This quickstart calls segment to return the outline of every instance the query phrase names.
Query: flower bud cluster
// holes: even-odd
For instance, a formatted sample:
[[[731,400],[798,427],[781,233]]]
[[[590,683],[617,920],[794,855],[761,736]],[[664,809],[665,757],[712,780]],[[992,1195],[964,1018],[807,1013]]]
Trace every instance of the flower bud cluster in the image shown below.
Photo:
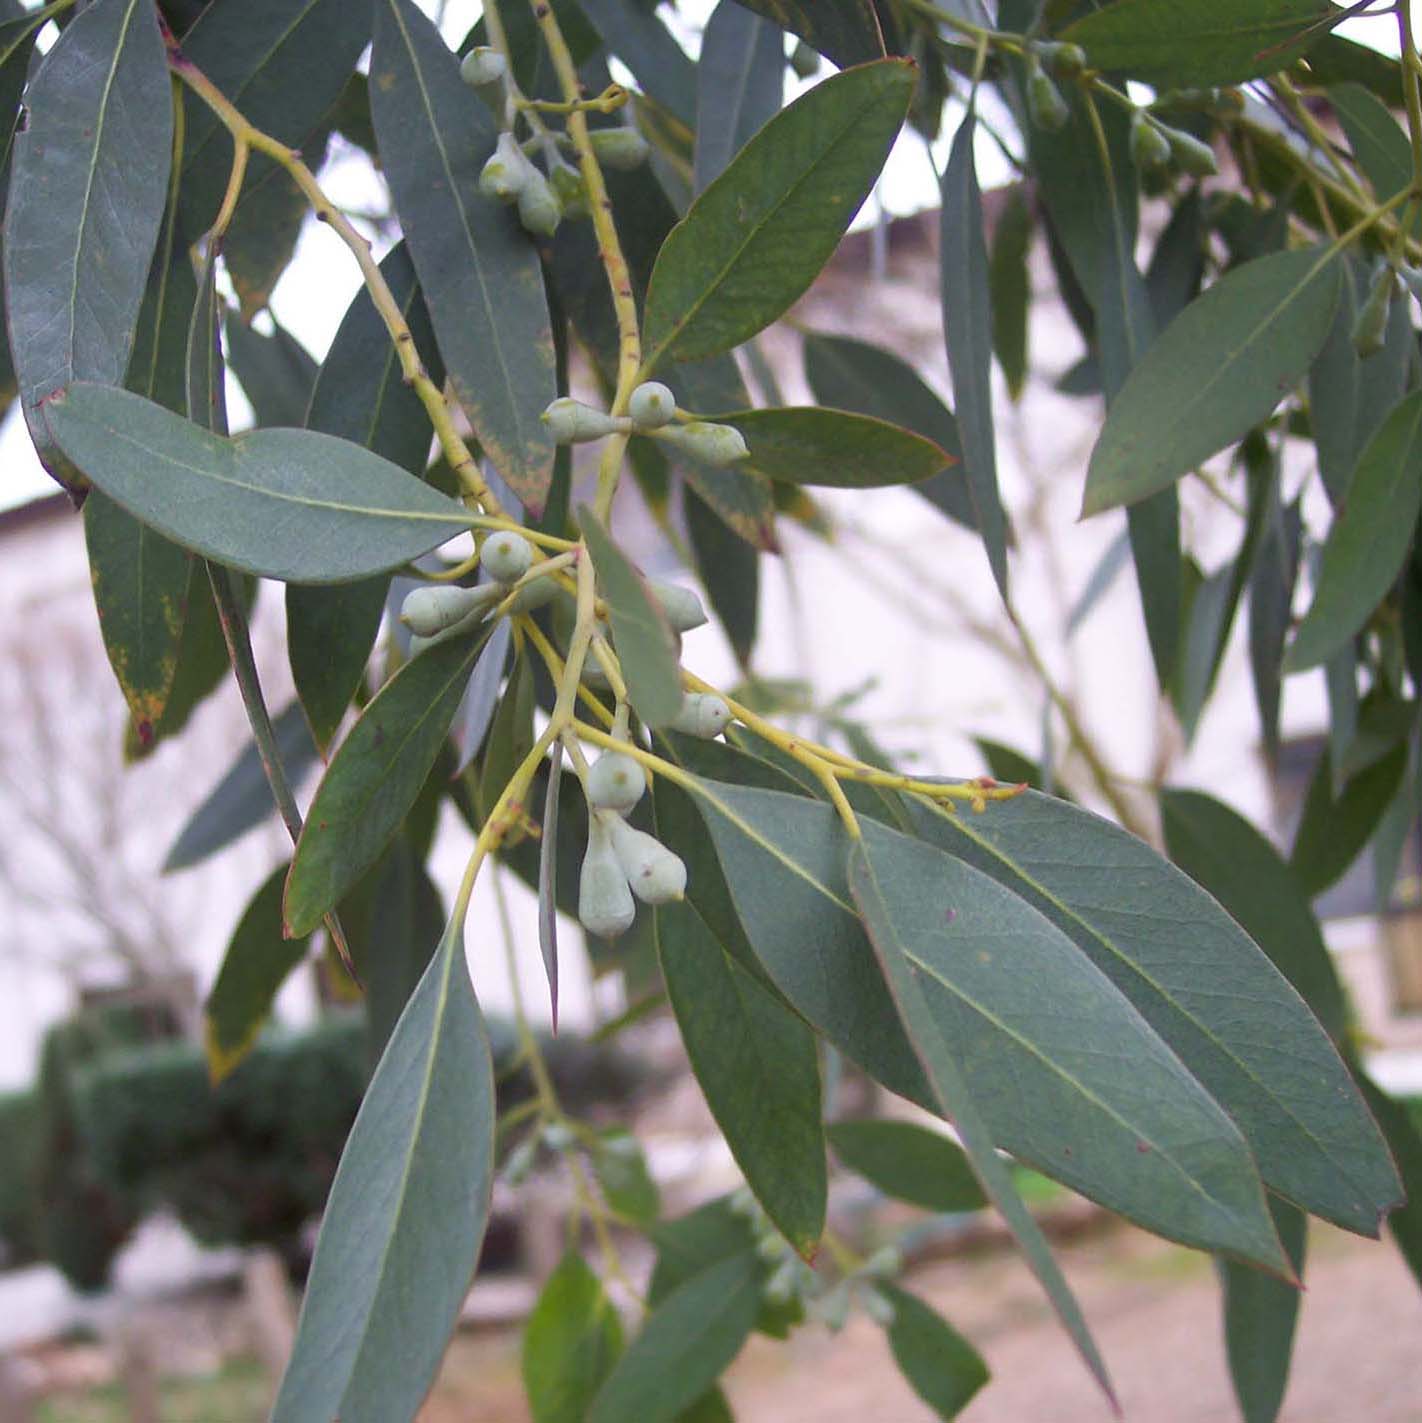
[[[743,436],[734,426],[679,416],[673,392],[661,382],[650,381],[640,384],[630,395],[626,416],[617,416],[567,396],[552,401],[541,417],[555,443],[570,444],[599,440],[613,434],[644,434],[665,441],[700,462],[722,468],[747,458],[750,453]]]

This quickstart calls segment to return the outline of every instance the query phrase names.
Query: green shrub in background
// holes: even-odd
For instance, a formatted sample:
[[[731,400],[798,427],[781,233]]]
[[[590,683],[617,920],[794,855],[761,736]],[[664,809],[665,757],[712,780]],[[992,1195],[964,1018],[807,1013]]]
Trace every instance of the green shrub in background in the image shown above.
[[[41,1255],[35,1227],[36,1172],[38,1167],[40,1118],[38,1095],[32,1091],[0,1094],[0,1210],[0,1264],[11,1268],[32,1263]]]

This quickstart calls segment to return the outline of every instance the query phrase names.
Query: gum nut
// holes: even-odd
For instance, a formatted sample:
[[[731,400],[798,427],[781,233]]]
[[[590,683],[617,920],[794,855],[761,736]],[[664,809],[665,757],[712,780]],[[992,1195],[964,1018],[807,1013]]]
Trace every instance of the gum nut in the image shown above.
[[[743,437],[735,427],[706,421],[693,421],[684,425],[668,426],[663,430],[663,437],[705,463],[720,467],[727,466],[746,458],[750,454]]]
[[[500,531],[492,535],[484,542],[480,554],[481,564],[491,577],[505,585],[511,585],[528,572],[533,563],[534,551],[532,545],[520,535],[511,531]]]
[[[588,848],[580,872],[578,919],[589,932],[604,938],[615,938],[631,926],[636,914],[635,902],[625,874],[605,830],[594,820],[590,823]]]
[[[637,386],[629,397],[628,412],[635,424],[643,428],[658,428],[671,422],[675,416],[676,402],[672,391],[663,382],[649,381]]]
[[[506,203],[515,202],[532,175],[536,173],[511,134],[506,132],[500,135],[494,153],[483,166],[479,179],[479,189],[484,196]]]
[[[417,636],[432,637],[456,625],[466,617],[489,604],[491,600],[487,589],[442,585],[417,588],[407,595],[402,604],[400,619]]]
[[[651,591],[661,607],[674,631],[680,633],[688,632],[706,624],[708,617],[698,596],[694,591],[679,585],[654,580],[650,584]]]
[[[713,739],[721,734],[732,718],[729,707],[723,699],[713,694],[689,693],[684,699],[680,710],[672,723],[672,729],[703,739]]]
[[[646,775],[641,765],[631,756],[623,752],[609,751],[602,755],[590,768],[587,783],[588,798],[594,808],[611,810],[623,814],[631,810],[640,800],[646,789]]]
[[[590,134],[591,146],[600,163],[613,169],[630,170],[637,168],[645,162],[650,151],[648,143],[636,130],[626,127],[596,129]]]
[[[1033,125],[1048,131],[1058,131],[1066,124],[1070,116],[1070,111],[1065,100],[1055,84],[1047,74],[1039,69],[1029,77],[1027,88],[1029,116]]]
[[[684,863],[653,836],[636,829],[620,819],[608,826],[612,844],[619,864],[634,894],[646,903],[654,905],[682,899],[687,877]]]
[[[514,596],[510,610],[515,615],[531,613],[545,606],[555,598],[560,590],[557,581],[550,576],[541,577],[519,589]]]
[[[875,1323],[884,1328],[889,1328],[895,1322],[895,1308],[889,1299],[880,1291],[871,1287],[861,1289],[860,1296],[862,1305],[867,1316]]]
[[[518,194],[517,202],[519,219],[524,228],[535,235],[552,237],[561,219],[562,210],[556,194],[542,174],[534,170]]]
[[[602,438],[617,431],[620,427],[617,420],[605,412],[570,397],[559,397],[547,406],[541,417],[555,443],[560,444],[578,443]]]
[[[477,89],[502,81],[507,71],[507,63],[502,53],[490,46],[477,46],[466,55],[460,64],[460,76],[465,83]]]
[[[1129,144],[1132,160],[1142,169],[1164,167],[1172,161],[1173,151],[1169,140],[1143,112],[1137,111],[1131,121]]]
[[[549,180],[558,199],[565,216],[577,218],[587,216],[589,211],[586,185],[580,173],[565,164],[560,164],[553,169]]]
[[[1163,132],[1170,146],[1174,163],[1186,175],[1199,177],[1212,176],[1218,172],[1218,164],[1211,145],[1182,130],[1163,126]]]

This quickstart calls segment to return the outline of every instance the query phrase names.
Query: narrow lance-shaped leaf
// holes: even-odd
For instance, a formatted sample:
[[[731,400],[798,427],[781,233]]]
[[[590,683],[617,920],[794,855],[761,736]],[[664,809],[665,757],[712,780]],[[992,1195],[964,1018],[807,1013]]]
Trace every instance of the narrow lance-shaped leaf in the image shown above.
[[[1288,1380],[1301,1293],[1294,1285],[1233,1262],[1221,1262],[1224,1297],[1224,1325],[1231,1378],[1245,1423],[1275,1423]],[[1307,1217],[1295,1207],[1271,1197],[1273,1215],[1296,1276],[1302,1280],[1307,1233]]]
[[[706,25],[696,72],[697,105],[694,152],[694,184],[698,193],[722,172],[737,151],[780,109],[785,66],[784,37],[779,27],[731,0],[720,0]]]
[[[210,249],[204,261],[189,325],[185,355],[185,405],[188,418],[202,428],[223,436],[228,433],[229,425],[226,404],[226,375],[221,340],[221,315],[224,303],[216,287],[217,253]]]
[[[368,705],[334,755],[311,803],[287,884],[285,915],[289,933],[311,931],[385,849],[424,785],[444,742],[474,661],[488,635],[487,625],[476,637],[439,642],[404,665]]]
[[[622,1331],[618,1312],[607,1297],[598,1278],[579,1254],[567,1252],[544,1284],[525,1328],[522,1349],[523,1378],[534,1423],[581,1423],[596,1392],[612,1368],[622,1348]]]
[[[1326,1034],[1286,980],[1219,905],[1174,867],[1128,833],[1072,805],[1031,792],[969,820],[913,805],[916,833],[991,876],[1057,924],[1130,1000],[1197,1079],[1240,1125],[1266,1184],[1288,1199],[1357,1233],[1375,1234],[1380,1216],[1396,1201],[1397,1181],[1377,1133]]]
[[[667,989],[694,1072],[733,1155],[769,1218],[801,1255],[813,1255],[824,1227],[827,1182],[818,1057],[813,1033],[725,950],[690,903],[660,906],[656,912],[657,949]]]
[[[557,1032],[558,1013],[559,964],[557,926],[556,882],[557,864],[557,837],[562,769],[561,748],[556,743],[550,759],[541,828],[538,881],[538,912],[539,942],[549,988],[552,1031]]]
[[[988,1367],[976,1350],[926,1303],[893,1285],[881,1284],[876,1286],[893,1309],[893,1320],[885,1327],[890,1347],[903,1375],[918,1394],[945,1420],[954,1418],[989,1380]]]
[[[1152,345],[1111,408],[1091,458],[1083,509],[1088,515],[1156,493],[1265,419],[1310,366],[1329,331],[1339,287],[1339,265],[1329,254],[1306,248],[1260,258],[1230,272],[1182,312]]]
[[[370,85],[372,116],[384,166],[455,394],[473,426],[484,452],[530,512],[536,515],[543,509],[553,471],[554,446],[539,416],[556,395],[554,350],[546,296],[536,247],[513,215],[478,192],[478,173],[494,147],[498,132],[490,112],[459,77],[458,63],[432,23],[411,0],[378,0]]]
[[[842,68],[871,61],[886,54],[886,37],[874,0],[737,0],[749,8],[765,16],[803,40]]]
[[[650,370],[666,355],[688,360],[733,349],[780,316],[812,284],[876,179],[905,115],[914,84],[913,67],[899,60],[886,60],[847,70],[819,84],[765,125],[699,198],[663,244],[652,274],[645,311],[645,365]]]
[[[714,418],[740,430],[750,451],[743,467],[780,482],[846,488],[868,488],[916,483],[956,462],[953,456],[929,439],[904,428],[867,415],[809,406],[757,409],[718,415]]]
[[[1357,858],[1387,812],[1407,764],[1407,747],[1403,744],[1349,778],[1336,796],[1333,791],[1332,759],[1327,749],[1321,757],[1310,783],[1290,857],[1291,867],[1309,895],[1315,897],[1339,880]]]
[[[323,1423],[338,1415],[344,1423],[383,1423],[414,1416],[434,1378],[475,1269],[488,1217],[496,1108],[488,1036],[466,969],[462,924],[455,918],[400,1019],[366,1093],[341,1159],[326,1207],[292,1354],[272,1414],[273,1423]]]
[[[1019,185],[1011,189],[994,231],[989,266],[992,319],[993,347],[1013,401],[1020,399],[1027,375],[1027,349],[1030,282],[1027,260],[1032,233],[1032,215]]]
[[[658,16],[633,0],[580,0],[580,8],[602,36],[608,50],[627,65],[644,91],[682,122],[689,131],[697,125],[697,69]]]
[[[1404,1103],[1388,1095],[1364,1073],[1356,1072],[1357,1081],[1387,1140],[1405,1186],[1406,1202],[1388,1217],[1388,1228],[1416,1281],[1422,1286],[1422,1132],[1415,1117]]]
[[[688,488],[683,498],[683,516],[696,569],[705,585],[713,611],[721,623],[735,654],[743,665],[747,664],[756,639],[759,604],[759,556],[755,547],[735,534],[694,489]]]
[[[1422,447],[1422,392],[1413,392],[1394,411],[1363,452],[1350,485],[1347,501],[1338,513],[1324,550],[1314,600],[1289,649],[1284,666],[1289,670],[1302,670],[1326,660],[1363,627],[1394,581],[1407,556],[1422,500],[1422,480],[1417,476]]]
[[[954,458],[955,465],[915,484],[912,488],[946,515],[971,530],[977,527],[976,515],[961,458],[960,436],[953,414],[913,367],[891,352],[849,337],[809,334],[804,341],[805,373],[816,398],[822,405],[872,416],[909,429],[936,444]]]
[[[10,337],[23,409],[37,450],[55,478],[73,490],[84,488],[84,476],[55,444],[41,405],[76,379],[118,385],[123,379],[167,196],[172,144],[172,94],[154,8],[144,0],[99,0],[72,19],[50,50],[25,99],[29,120],[15,138],[4,232],[4,273]]]
[[[265,334],[244,323],[237,313],[229,308],[226,312],[225,327],[228,366],[236,376],[253,409],[257,426],[302,426],[318,373],[317,362],[291,332],[274,320],[271,335]]]
[[[934,1212],[963,1212],[981,1209],[988,1203],[964,1150],[942,1133],[905,1121],[884,1118],[833,1122],[827,1129],[828,1139],[838,1159],[888,1195]]]
[[[903,914],[905,903],[891,882],[887,894],[880,875],[897,873],[903,868],[859,839],[849,847],[848,881],[890,993],[939,1110],[952,1121],[986,1194],[1003,1216],[1093,1375],[1114,1403],[1114,1394],[1107,1372],[1074,1297],[1034,1219],[1021,1200],[948,1045],[944,1031],[931,1012],[909,958],[910,946]],[[912,894],[921,895],[923,886],[915,884]]]
[[[165,873],[194,866],[227,846],[270,817],[274,808],[257,745],[249,743],[179,832],[162,865]],[[273,720],[274,739],[279,758],[289,778],[297,783],[318,756],[299,704],[292,703]]]
[[[998,1146],[1160,1234],[1277,1263],[1277,1251],[1253,1164],[1235,1126],[1148,1025],[1062,934],[1028,904],[961,862],[865,819],[864,833],[887,845],[919,879],[918,899],[935,932],[914,947],[922,991],[959,1057],[960,1070]],[[844,882],[842,826],[830,806],[798,796],[702,781],[695,790],[746,936],[769,975],[793,1007],[886,1087],[936,1110],[940,1108],[907,1039]],[[1021,991],[1023,981],[1053,983],[1051,1001]],[[1110,1065],[1127,1057],[1134,1066],[1128,1082]]]
[[[304,423],[308,428],[350,439],[417,476],[425,470],[432,436],[430,420],[418,396],[404,381],[395,344],[366,289],[362,287],[347,310],[315,382]],[[381,621],[388,578],[382,577],[333,590],[287,585],[288,655],[296,687],[319,742],[328,743],[359,685]],[[380,270],[413,335],[416,348],[434,383],[442,385],[444,374],[412,263],[404,244],[399,244],[383,259]]]
[[[940,236],[940,274],[945,338],[953,380],[957,422],[978,525],[998,591],[1006,598],[1008,585],[1007,526],[998,488],[991,392],[992,329],[988,259],[983,233],[982,207],[973,151],[976,120],[971,110],[956,132],[943,178]]]
[[[1233,84],[1286,68],[1304,52],[1310,42],[1324,35],[1336,10],[1329,0],[1193,0],[1186,6],[1171,0],[1116,0],[1066,28],[1062,38],[1086,48],[1089,62],[1099,69],[1121,71],[1162,88],[1183,88]]]
[[[319,583],[348,581],[399,565],[468,530],[468,517],[461,506],[351,442],[304,430],[266,429],[231,438],[214,434],[130,392],[79,382],[45,403],[45,424],[68,458],[119,504],[175,542],[230,567],[271,578]]]
[[[590,551],[608,609],[614,641],[633,707],[650,727],[666,725],[677,715],[682,703],[681,679],[674,638],[666,619],[642,578],[587,506],[579,506],[578,521]]]
[[[268,1017],[279,988],[306,953],[308,940],[305,936],[287,940],[282,934],[281,895],[287,868],[284,864],[263,883],[247,906],[229,942],[218,976],[204,1006],[204,1047],[212,1080],[216,1083],[228,1074],[247,1054]]]
[[[690,1277],[654,1308],[598,1393],[586,1417],[588,1423],[673,1423],[682,1410],[698,1400],[739,1350],[755,1323],[762,1287],[755,1255],[748,1253],[730,1256]]]

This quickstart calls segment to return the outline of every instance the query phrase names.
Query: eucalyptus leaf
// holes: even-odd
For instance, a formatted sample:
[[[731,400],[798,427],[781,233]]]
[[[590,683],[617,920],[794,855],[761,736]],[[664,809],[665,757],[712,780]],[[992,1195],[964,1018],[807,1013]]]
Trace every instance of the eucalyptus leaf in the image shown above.
[[[174,105],[155,9],[144,0],[98,0],[73,18],[50,49],[24,98],[29,121],[15,134],[4,228],[4,278],[10,340],[23,410],[36,449],[54,477],[73,491],[84,488],[84,475],[55,444],[43,409],[56,393],[78,380],[116,386],[123,380],[168,194]]]
[[[759,608],[759,555],[756,549],[733,532],[692,487],[687,490],[682,504],[688,539],[695,565],[708,594],[712,609],[721,623],[734,652],[743,665],[747,664],[756,639]]]
[[[824,1227],[827,1189],[824,1138],[821,1122],[819,1065],[813,1032],[730,956],[691,905],[685,902],[656,909],[658,954],[669,997],[697,1080],[736,1160],[769,1218],[802,1256],[813,1255]]]
[[[231,439],[209,432],[130,391],[78,382],[45,403],[45,424],[68,458],[118,504],[174,542],[228,566],[267,577],[315,583],[348,581],[407,562],[470,527],[462,507],[353,443],[306,430],[261,429]]]
[[[562,763],[561,751],[556,745],[550,758],[541,828],[538,879],[538,917],[540,949],[549,989],[552,1030],[557,1031],[558,1016],[559,959],[558,950],[556,888],[557,856],[557,841]]]
[[[367,706],[333,756],[313,798],[288,878],[285,912],[288,931],[298,933],[310,931],[379,856],[398,829],[434,766],[475,660],[489,633],[486,626],[477,636],[440,642],[405,664]]]
[[[908,1292],[887,1284],[876,1285],[893,1309],[893,1319],[885,1328],[893,1355],[907,1381],[942,1420],[956,1418],[989,1379],[988,1367],[976,1350],[927,1304]]]
[[[228,367],[237,377],[253,409],[257,426],[302,426],[319,370],[316,361],[299,341],[276,320],[269,335],[250,327],[237,313],[228,308],[224,325]]]
[[[625,62],[644,90],[690,130],[697,126],[697,69],[653,10],[632,0],[579,0],[579,7],[601,35],[609,51]]]
[[[987,1200],[964,1150],[942,1133],[906,1121],[882,1118],[833,1122],[827,1129],[828,1139],[838,1159],[889,1196],[934,1212],[969,1212],[985,1208]]]
[[[873,0],[737,0],[742,4],[765,16],[803,40],[842,68],[871,61],[886,54],[886,38],[881,17]]]
[[[598,1278],[579,1254],[567,1252],[544,1283],[525,1327],[522,1350],[522,1372],[534,1423],[581,1423],[593,1398],[622,1350],[622,1329],[617,1311],[607,1297]]]
[[[720,0],[704,28],[696,75],[697,108],[695,125],[694,182],[698,193],[723,171],[734,155],[780,109],[785,68],[784,37],[779,27],[731,0]]]
[[[467,974],[461,922],[453,920],[387,1044],[345,1147],[325,1210],[293,1349],[271,1416],[274,1423],[312,1423],[339,1415],[344,1423],[384,1423],[414,1416],[435,1376],[476,1266],[488,1216],[496,1108],[488,1035]]]
[[[766,124],[697,200],[661,246],[645,303],[644,364],[649,371],[667,354],[682,360],[714,355],[737,346],[777,318],[804,292],[822,268],[875,181],[907,111],[914,81],[912,67],[900,60],[884,60],[845,71],[822,82]]]
[[[1303,249],[1266,256],[1234,269],[1191,304],[1160,335],[1131,374],[1111,408],[1091,458],[1083,509],[1085,515],[1142,499],[1172,484],[1177,478],[1265,419],[1307,370],[1328,334],[1340,286],[1338,262],[1315,249]]]

